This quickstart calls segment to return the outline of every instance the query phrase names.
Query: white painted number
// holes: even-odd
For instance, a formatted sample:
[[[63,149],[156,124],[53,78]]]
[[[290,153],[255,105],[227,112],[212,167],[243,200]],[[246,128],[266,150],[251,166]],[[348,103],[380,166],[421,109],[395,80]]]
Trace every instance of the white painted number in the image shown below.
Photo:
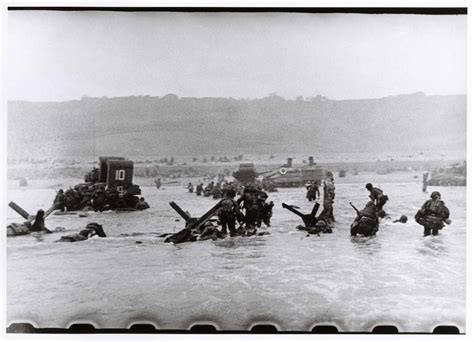
[[[125,178],[125,170],[116,170],[116,180],[124,180]]]

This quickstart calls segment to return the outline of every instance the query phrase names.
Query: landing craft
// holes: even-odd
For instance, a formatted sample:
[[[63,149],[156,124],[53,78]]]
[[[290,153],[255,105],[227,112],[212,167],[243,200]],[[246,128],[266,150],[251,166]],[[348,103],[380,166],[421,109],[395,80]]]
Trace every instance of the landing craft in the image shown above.
[[[261,187],[266,191],[273,192],[277,191],[277,189],[272,181],[269,180],[264,177],[260,182],[257,178],[261,175],[271,171],[257,173],[253,163],[241,163],[237,171],[233,173],[233,176],[241,187],[250,184],[256,184]]]
[[[99,157],[99,168],[95,167],[84,176],[84,183],[76,184],[74,188],[82,199],[79,204],[73,201],[72,209],[67,210],[81,210],[90,205],[84,198],[92,199],[94,192],[102,190],[106,193],[106,203],[103,210],[111,209],[126,210],[134,210],[139,198],[136,196],[141,194],[141,190],[139,186],[133,183],[133,172],[134,166],[133,162],[122,157]],[[68,201],[67,197],[68,195],[66,190],[66,202]]]
[[[233,173],[233,177],[239,182],[243,184],[255,183],[258,174],[253,163],[243,163],[239,165],[239,170]]]
[[[263,173],[264,180],[270,181],[274,183],[276,187],[300,187],[310,182],[316,182],[319,186],[324,177],[324,175],[322,168],[314,163],[314,158],[310,155],[308,165],[298,167],[294,167],[292,162],[293,158],[288,158],[286,164],[282,165],[279,169]]]
[[[99,168],[95,168],[86,174],[84,178],[85,183],[77,184],[75,188],[85,185],[89,186],[95,184],[102,183],[105,187],[106,190],[110,190],[114,189],[118,191],[121,196],[126,192],[131,195],[140,195],[141,191],[138,185],[133,184],[133,175],[134,165],[133,161],[127,160],[122,157],[99,157]]]

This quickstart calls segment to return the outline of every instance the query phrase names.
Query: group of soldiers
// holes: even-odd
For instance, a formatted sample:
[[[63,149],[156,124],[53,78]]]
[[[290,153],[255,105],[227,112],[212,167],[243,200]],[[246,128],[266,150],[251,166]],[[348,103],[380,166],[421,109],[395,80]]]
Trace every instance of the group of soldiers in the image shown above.
[[[220,181],[216,182],[212,181],[205,186],[202,182],[197,185],[195,191],[197,196],[210,197],[214,199],[218,199],[224,197],[225,192],[232,190],[237,193],[243,189],[233,182],[229,182],[225,180],[221,182]],[[193,194],[194,188],[191,182],[189,182],[187,188],[189,192]]]
[[[223,182],[217,182],[211,181],[205,188],[201,182],[196,187],[196,195],[201,196],[208,197],[212,196],[213,199],[221,199],[217,216],[222,227],[221,234],[225,235],[229,232],[231,236],[238,235],[251,235],[256,233],[256,228],[262,227],[262,223],[269,227],[271,226],[272,209],[274,205],[273,202],[267,202],[268,196],[261,186],[252,183],[245,186],[224,180]],[[194,188],[190,181],[187,186],[188,193],[194,193]],[[236,222],[239,222],[240,232],[236,227]],[[236,201],[234,197],[239,196]]]
[[[125,190],[121,193],[115,188],[106,188],[105,183],[96,183],[88,184],[86,183],[77,185],[73,188],[70,188],[65,191],[63,189],[59,189],[55,198],[54,203],[61,212],[67,211],[86,210],[88,209],[96,211],[112,210],[124,208],[129,208],[141,210],[149,208],[149,206],[143,197],[139,198],[139,197]]]
[[[222,198],[210,212],[212,213],[209,218],[216,213],[218,218],[217,223],[210,219],[204,222],[198,224],[196,218],[187,218],[186,223],[186,227],[182,230],[174,234],[164,234],[165,242],[171,242],[175,243],[190,242],[199,240],[216,239],[224,238],[228,233],[231,237],[240,236],[265,235],[269,232],[257,232],[257,228],[261,227],[263,223],[269,227],[271,226],[270,220],[272,215],[273,202],[266,202],[268,196],[264,191],[253,184],[245,186],[241,194],[237,200],[235,198],[237,193],[228,182],[222,191]]]
[[[355,236],[359,234],[366,236],[371,236],[375,235],[379,228],[379,219],[386,217],[386,212],[382,209],[388,200],[388,196],[384,194],[382,190],[373,186],[370,182],[365,186],[369,193],[370,200],[363,209],[359,211],[353,206],[357,212],[357,216],[351,226],[351,236]],[[449,210],[441,199],[441,195],[437,190],[430,194],[430,199],[425,202],[415,216],[415,221],[424,227],[423,236],[438,235],[439,231],[446,225],[451,223]],[[399,219],[393,222],[406,223],[408,218],[403,214]]]

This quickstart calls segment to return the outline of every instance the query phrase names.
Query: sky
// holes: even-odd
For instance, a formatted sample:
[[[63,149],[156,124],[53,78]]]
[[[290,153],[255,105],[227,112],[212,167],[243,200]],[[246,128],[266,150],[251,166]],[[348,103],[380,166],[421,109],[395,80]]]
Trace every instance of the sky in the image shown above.
[[[275,93],[289,99],[299,96],[308,97],[322,95],[332,99],[374,98],[422,91],[428,95],[465,94],[467,83],[467,15],[323,14],[287,13],[203,13],[74,11],[70,12],[42,11],[9,11],[8,16],[7,76],[8,100],[49,101],[66,101],[84,96],[107,97],[138,95],[163,96],[170,93],[183,97],[208,97],[259,98]]]

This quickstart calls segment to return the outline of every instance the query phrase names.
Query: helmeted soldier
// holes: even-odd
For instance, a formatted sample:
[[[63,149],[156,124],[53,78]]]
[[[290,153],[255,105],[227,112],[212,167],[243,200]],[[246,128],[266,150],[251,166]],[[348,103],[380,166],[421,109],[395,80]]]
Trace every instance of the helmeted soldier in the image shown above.
[[[197,196],[201,196],[203,191],[203,183],[201,183],[197,185],[196,188],[196,194]]]
[[[264,191],[263,191],[262,187],[258,187],[257,191],[256,192],[258,204],[258,210],[257,227],[261,227],[262,220],[267,226],[271,226],[270,225],[268,214],[268,210],[271,210],[272,207],[268,207],[268,203],[266,201],[268,197],[268,194]]]
[[[431,198],[424,203],[422,207],[417,213],[415,217],[416,222],[424,226],[424,236],[433,235],[438,235],[439,230],[440,230],[444,227],[444,223],[449,224],[452,222],[449,218],[450,214],[449,210],[441,199],[441,195],[437,190],[431,193]]]
[[[323,192],[324,190],[323,206],[323,210],[318,217],[318,220],[324,220],[328,223],[335,222],[333,211],[333,206],[335,195],[335,189],[334,180],[332,176],[332,173],[328,173],[328,178],[324,181],[324,185]]]
[[[66,208],[66,204],[64,190],[60,188],[55,198],[54,203],[55,204],[57,209],[58,209],[62,212],[64,212]]]
[[[307,192],[306,197],[310,202],[315,200],[320,197],[319,189],[318,185],[316,181],[315,181],[306,185]]]
[[[83,241],[88,239],[96,235],[100,237],[106,237],[106,235],[103,229],[102,225],[94,222],[92,223],[88,223],[84,230],[83,228],[78,234],[75,234],[63,236],[58,240],[55,242],[74,242]]]
[[[383,191],[380,188],[374,187],[371,183],[367,183],[365,187],[370,192],[369,197],[375,203],[377,210],[382,211],[383,207],[388,200],[388,196],[384,195]]]
[[[237,201],[238,205],[243,202],[243,206],[245,210],[245,222],[246,228],[255,228],[257,222],[258,216],[259,206],[257,194],[257,191],[253,185],[249,185],[245,187],[243,194]]]
[[[149,204],[146,202],[144,197],[140,197],[139,201],[136,204],[136,209],[141,210],[145,210],[150,208]]]
[[[236,232],[235,231],[235,225],[236,219],[240,220],[242,219],[242,215],[239,209],[238,203],[234,200],[235,192],[230,190],[224,192],[224,197],[221,201],[218,213],[219,220],[222,226],[221,234],[227,234],[227,227],[229,228],[230,236],[234,236]]]
[[[365,208],[357,212],[357,216],[351,226],[351,236],[356,236],[357,234],[361,234],[365,236],[370,236],[375,235],[378,230],[378,222],[377,209],[374,202],[371,200],[366,204]]]
[[[160,178],[159,178],[155,180],[155,184],[157,189],[159,189],[161,187],[162,183]]]

